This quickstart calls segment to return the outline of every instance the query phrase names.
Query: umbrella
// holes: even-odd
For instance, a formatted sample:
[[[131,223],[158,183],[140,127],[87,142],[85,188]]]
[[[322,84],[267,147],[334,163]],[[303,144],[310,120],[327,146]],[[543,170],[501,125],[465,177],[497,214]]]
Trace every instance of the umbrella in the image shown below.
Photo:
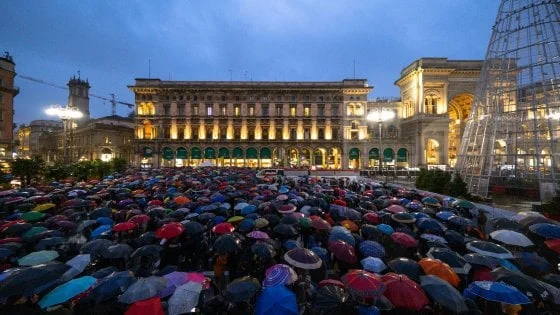
[[[549,223],[536,223],[538,224],[531,225],[529,228],[530,231],[542,237],[547,238],[556,239],[560,239],[560,226]]]
[[[43,213],[34,211],[31,211],[24,213],[20,218],[29,222],[35,222],[40,220],[44,218],[46,216]]]
[[[239,231],[245,233],[254,229],[255,225],[254,221],[255,220],[246,218],[239,223],[238,228]]]
[[[381,259],[376,257],[367,257],[363,259],[360,262],[364,270],[374,273],[380,273],[386,269],[387,269],[387,267]]]
[[[526,247],[534,245],[532,241],[524,235],[518,232],[509,230],[497,230],[489,234],[493,239],[505,244],[523,247]]]
[[[327,230],[327,231],[332,229],[332,227],[327,221],[320,218],[316,219],[313,219],[311,223],[311,226],[316,229],[319,230]]]
[[[119,223],[114,226],[113,226],[112,230],[115,232],[123,232],[132,230],[136,228],[137,226],[135,223],[131,222],[121,222],[123,223]]]
[[[61,304],[88,290],[88,289],[98,280],[90,276],[86,276],[71,280],[57,287],[44,296],[37,304],[43,309],[56,305]]]
[[[164,248],[158,245],[150,244],[149,245],[145,245],[140,247],[133,251],[130,257],[133,259],[140,257],[149,256],[153,256],[157,261],[160,257],[161,250],[162,252]]]
[[[394,229],[389,225],[385,224],[381,224],[377,225],[377,230],[378,230],[382,233],[386,235],[392,235],[390,234],[394,233]]]
[[[32,210],[33,211],[35,211],[40,212],[48,210],[53,208],[57,206],[56,205],[52,203],[46,203],[35,206]]]
[[[381,221],[381,219],[379,215],[373,212],[370,212],[363,215],[363,219],[367,222],[371,224],[379,224]]]
[[[112,227],[111,225],[101,225],[91,232],[90,237],[91,238],[96,238],[100,236],[104,233],[111,231]]]
[[[290,250],[284,254],[284,260],[291,265],[298,268],[307,269],[317,269],[321,267],[322,261],[317,254],[310,250],[305,248],[295,248]]]
[[[395,233],[391,234],[391,239],[392,239],[394,243],[398,244],[404,247],[410,248],[415,247],[418,245],[418,241],[411,236],[405,233],[401,232],[393,232]]]
[[[494,230],[498,230],[502,229],[515,231],[519,232],[523,231],[523,226],[522,226],[516,221],[508,219],[510,218],[505,218],[501,217],[503,218],[497,218],[490,220],[490,224],[491,224]]]
[[[234,216],[230,218],[226,221],[229,223],[233,223],[240,222],[245,218],[242,216]]]
[[[460,280],[456,273],[452,269],[449,265],[441,261],[442,260],[428,258],[424,258],[419,261],[419,264],[427,275],[435,275],[448,282],[455,287],[458,287]]]
[[[241,243],[240,245],[240,240],[237,238],[232,234],[226,234],[218,237],[214,243],[214,249],[217,253],[221,254],[232,253],[240,249]]]
[[[436,217],[442,220],[446,221],[451,217],[455,216],[456,214],[454,212],[448,211],[441,211],[436,213]]]
[[[340,222],[340,225],[344,227],[350,231],[352,232],[356,232],[359,230],[359,226],[354,222],[350,220],[344,220]]]
[[[99,254],[106,250],[108,247],[114,245],[114,243],[109,240],[103,239],[97,239],[99,240],[94,240],[86,243],[81,247],[80,251],[84,254],[90,254],[94,255],[99,253]]]
[[[150,216],[143,214],[138,214],[133,216],[127,221],[130,222],[135,223],[138,225],[146,224],[147,223],[151,220]]]
[[[338,260],[351,264],[357,263],[357,257],[353,246],[345,242],[340,240],[334,241],[329,241],[328,248]]]
[[[71,267],[62,263],[51,263],[49,264],[39,265],[32,267],[18,270],[10,274],[0,282],[0,297],[5,298],[11,296],[16,296],[24,294],[30,296],[37,292],[32,291],[46,284],[57,280]]]
[[[29,240],[33,238],[34,236],[43,232],[47,231],[47,228],[39,226],[37,227],[33,227],[22,234],[22,239],[25,240]]]
[[[450,224],[461,227],[467,227],[469,226],[474,227],[478,226],[471,220],[460,216],[455,215],[450,217],[447,220],[449,224]]]
[[[78,275],[84,271],[91,261],[91,257],[90,254],[79,254],[66,262],[66,264],[70,266],[71,268],[61,277],[63,281],[69,280],[70,279]]]
[[[260,229],[265,227],[269,225],[269,221],[265,218],[257,218],[255,221],[255,227]]]
[[[544,241],[545,245],[550,249],[560,254],[560,239],[550,239],[552,240],[548,240]]]
[[[413,223],[416,221],[416,217],[413,214],[401,212],[400,213],[396,213],[391,215],[392,220],[393,220],[400,223],[405,223],[405,224],[409,223]]]
[[[465,261],[472,265],[474,265],[486,267],[490,269],[493,269],[500,265],[498,260],[494,258],[486,256],[476,253],[470,253],[465,255],[462,257],[466,260]]]
[[[265,278],[263,282],[263,288],[274,286],[283,285],[289,285],[295,282],[298,278],[296,273],[290,266],[283,264],[277,264],[268,268],[265,273]]]
[[[259,240],[265,240],[270,238],[266,232],[258,231],[253,231],[249,233],[246,235],[250,238],[256,239]]]
[[[80,223],[78,226],[76,231],[78,232],[82,232],[85,229],[98,223],[96,220],[85,220],[81,222]]]
[[[514,260],[516,264],[520,267],[521,271],[529,275],[536,277],[546,274],[552,270],[552,265],[544,258],[540,256],[534,252],[515,252],[514,255]]]
[[[442,244],[446,244],[449,242],[444,238],[442,237],[437,235],[424,233],[420,235],[420,238],[429,242]]]
[[[166,287],[160,291],[159,296],[163,298],[167,297],[172,295],[175,290],[189,281],[187,272],[181,272],[175,271],[164,275],[163,276],[166,280]]]
[[[519,290],[524,294],[531,298],[544,301],[548,301],[552,298],[551,294],[547,291],[545,287],[540,284],[535,278],[531,277],[519,272],[515,272],[502,267],[500,267],[491,271],[491,275],[495,281],[500,281],[515,287]]]
[[[220,223],[215,226],[212,228],[212,232],[218,235],[221,235],[231,233],[235,230],[235,228],[231,223],[225,222],[224,223]]]
[[[200,294],[202,290],[202,284],[200,283],[190,281],[176,288],[173,294],[169,299],[168,304],[168,315],[174,315],[190,313],[197,305],[199,301]]]
[[[112,210],[109,208],[98,208],[94,210],[89,214],[89,218],[92,220],[95,220],[100,217],[110,217],[112,213]]]
[[[395,307],[419,311],[430,303],[421,287],[405,275],[401,275],[393,273],[389,273],[381,277],[381,278],[386,287],[384,294]]]
[[[390,212],[394,214],[399,213],[403,213],[408,212],[405,208],[399,205],[393,204],[384,209],[386,211]]]
[[[466,288],[463,294],[466,297],[473,295],[477,296],[489,301],[511,304],[528,304],[532,302],[521,292],[514,287],[499,282],[483,281],[474,281]]]
[[[123,259],[127,260],[132,252],[132,248],[127,244],[121,243],[114,245],[110,246],[103,251],[102,254],[104,258],[109,259]]]
[[[171,222],[173,223],[169,223],[165,224],[157,230],[156,231],[156,237],[160,239],[171,239],[177,237],[182,234],[185,230],[184,226],[181,224],[177,222]]]
[[[237,278],[227,285],[224,295],[226,299],[233,303],[237,303],[250,300],[260,291],[261,287],[258,280],[256,278],[245,276],[246,277]]]
[[[24,223],[23,221],[14,221],[14,223],[9,222],[9,226],[3,225],[5,226],[2,230],[1,232],[8,235],[19,235],[28,230],[32,228],[32,225],[28,223]]]
[[[385,255],[385,251],[384,247],[380,244],[374,241],[367,240],[360,243],[359,248],[360,253],[365,257],[370,257],[383,258]]]
[[[508,259],[513,258],[512,253],[503,247],[497,244],[489,242],[483,241],[474,241],[467,243],[466,248],[471,251],[477,253],[487,256],[496,258],[501,259]]]
[[[451,204],[455,207],[459,208],[472,209],[476,208],[476,207],[473,203],[466,200],[458,200]]]
[[[296,230],[292,225],[284,224],[279,224],[273,228],[273,231],[279,235],[286,236],[293,236],[298,234]]]
[[[427,253],[427,257],[434,259],[438,259],[447,264],[452,268],[452,270],[458,274],[468,274],[471,267],[469,263],[467,263],[465,259],[457,253],[449,249],[432,247]]]
[[[204,225],[203,225],[198,222],[192,221],[190,221],[183,224],[183,225],[185,228],[184,234],[187,235],[193,236],[195,235],[202,234],[205,230],[205,229]]]
[[[59,255],[57,251],[47,250],[42,250],[44,251],[33,252],[23,257],[18,260],[18,264],[21,266],[34,266],[46,263],[55,260]]]
[[[447,282],[436,276],[432,275],[420,276],[420,283],[423,289],[431,299],[453,313],[460,314],[468,313],[468,308],[461,293]]]
[[[258,298],[255,307],[255,315],[297,315],[299,314],[297,301],[294,292],[283,286],[274,286],[265,288]]]
[[[100,303],[111,300],[124,293],[130,285],[136,281],[136,279],[131,271],[124,271],[120,272],[114,272],[107,276],[99,280],[94,286],[91,292],[85,299],[90,300],[96,303]]]
[[[399,274],[403,274],[416,281],[419,281],[419,277],[422,272],[420,265],[415,261],[408,258],[401,257],[392,260],[387,263],[388,267],[395,272]]]
[[[465,242],[465,237],[461,234],[453,230],[449,229],[445,231],[445,239],[450,243],[448,244],[459,246],[464,246]]]
[[[556,225],[559,223],[558,222],[542,216],[529,216],[519,221],[519,224],[525,228],[532,226],[530,225],[541,224],[543,223],[548,224]]]
[[[344,275],[341,280],[350,294],[359,300],[364,299],[374,298],[382,295],[385,290],[385,286],[379,277],[369,272],[362,270],[352,270]]]
[[[266,260],[270,259],[276,255],[276,251],[274,249],[272,245],[265,243],[259,243],[261,242],[254,244],[251,248],[252,253]]]
[[[119,296],[118,301],[125,304],[131,304],[137,301],[148,299],[154,297],[158,295],[160,291],[164,289],[166,285],[166,279],[161,277],[151,276],[146,278],[141,278],[137,281],[130,285],[127,289],[123,294]]]
[[[444,232],[445,228],[441,223],[434,219],[430,218],[422,218],[417,221],[416,220],[416,225],[419,229],[432,231],[433,232]]]

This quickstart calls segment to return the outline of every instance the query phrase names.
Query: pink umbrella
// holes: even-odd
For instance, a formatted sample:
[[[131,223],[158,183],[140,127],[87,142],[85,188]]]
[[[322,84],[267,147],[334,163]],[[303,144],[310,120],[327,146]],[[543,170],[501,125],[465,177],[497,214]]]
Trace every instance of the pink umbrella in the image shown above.
[[[259,231],[253,231],[246,235],[248,236],[248,237],[259,240],[264,240],[269,239],[269,235],[265,232]]]

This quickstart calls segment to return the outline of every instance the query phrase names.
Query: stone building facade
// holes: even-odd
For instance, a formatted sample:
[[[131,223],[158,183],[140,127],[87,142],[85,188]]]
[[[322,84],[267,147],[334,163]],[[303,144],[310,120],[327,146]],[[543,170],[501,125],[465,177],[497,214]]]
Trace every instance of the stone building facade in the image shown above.
[[[34,156],[41,156],[46,162],[50,162],[54,157],[53,150],[42,150],[40,143],[42,137],[61,132],[63,129],[63,124],[61,121],[49,120],[34,120],[29,123],[29,125],[24,125],[20,126],[17,132],[18,139],[17,156],[20,158],[30,158]]]
[[[12,57],[7,52],[5,55],[0,57],[0,168],[4,170],[10,169],[8,163],[12,158],[12,153],[14,145],[14,123],[13,119],[14,113],[14,99],[19,93],[19,88],[15,87],[14,79],[16,75],[15,68],[15,64]]]

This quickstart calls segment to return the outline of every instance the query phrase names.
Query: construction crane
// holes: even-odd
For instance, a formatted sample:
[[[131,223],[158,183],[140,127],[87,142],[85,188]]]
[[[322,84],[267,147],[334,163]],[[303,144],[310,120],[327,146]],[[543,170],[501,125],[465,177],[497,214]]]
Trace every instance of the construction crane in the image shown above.
[[[89,96],[97,98],[111,103],[111,111],[112,115],[116,115],[116,105],[119,104],[127,106],[129,108],[134,108],[134,104],[129,103],[116,100],[115,98],[115,94],[108,94],[112,97],[110,98],[100,96],[89,92]],[[18,77],[29,81],[46,85],[65,90],[69,90],[67,86],[63,86],[50,82],[49,82],[39,79],[27,76],[18,74]]]

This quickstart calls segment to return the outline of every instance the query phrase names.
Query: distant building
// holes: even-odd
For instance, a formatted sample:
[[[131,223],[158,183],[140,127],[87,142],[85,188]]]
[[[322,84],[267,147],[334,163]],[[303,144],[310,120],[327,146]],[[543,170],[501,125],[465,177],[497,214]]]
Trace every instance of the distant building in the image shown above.
[[[21,158],[30,158],[34,156],[41,156],[44,160],[48,162],[52,160],[54,156],[53,154],[45,154],[48,152],[53,152],[53,150],[45,151],[41,149],[40,141],[43,136],[50,135],[63,131],[63,125],[61,121],[51,120],[34,120],[28,125],[23,125],[18,129],[17,134],[18,141],[17,156]]]
[[[16,75],[15,68],[15,64],[12,57],[7,52],[5,55],[0,58],[0,169],[7,169],[10,167],[8,161],[12,159],[12,154],[14,143],[14,139],[13,135],[14,129],[13,121],[14,109],[14,99],[19,93],[19,89],[14,84],[14,78]]]

